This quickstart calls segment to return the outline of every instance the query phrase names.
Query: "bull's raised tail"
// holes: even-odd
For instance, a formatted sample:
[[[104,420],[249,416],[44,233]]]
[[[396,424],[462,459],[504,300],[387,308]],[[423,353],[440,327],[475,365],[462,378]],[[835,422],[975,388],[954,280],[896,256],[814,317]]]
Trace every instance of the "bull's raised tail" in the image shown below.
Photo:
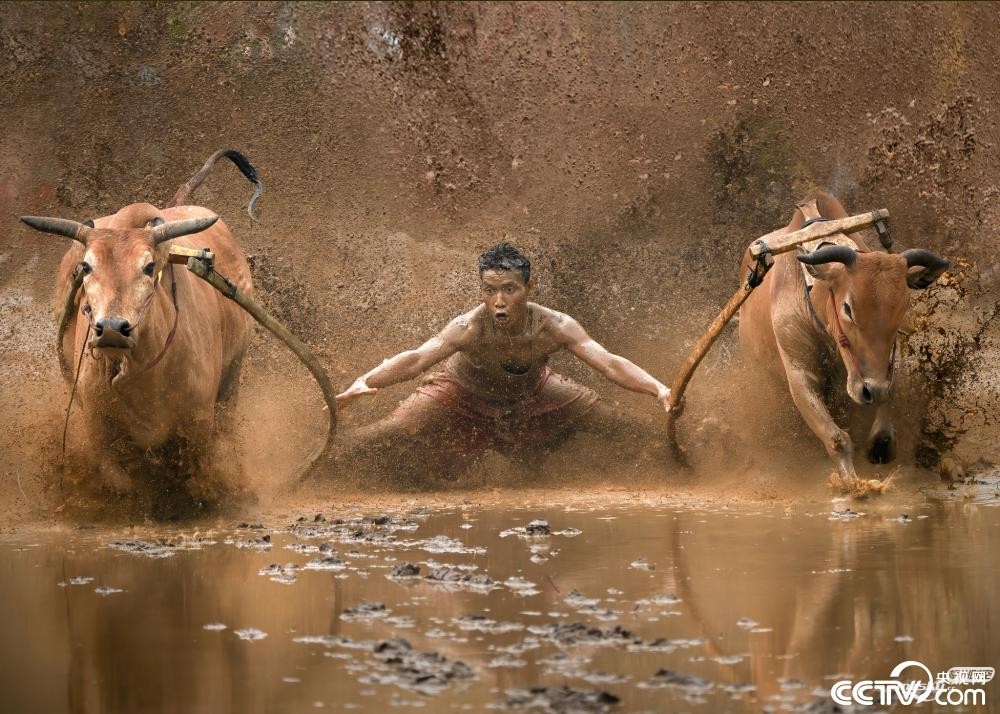
[[[179,187],[171,201],[167,203],[166,207],[189,205],[191,197],[211,171],[217,160],[223,157],[229,158],[254,186],[254,192],[247,207],[248,214],[252,220],[256,220],[253,210],[256,202],[263,192],[263,184],[257,174],[256,170],[242,154],[232,149],[221,149],[213,154],[206,162],[200,171]]]

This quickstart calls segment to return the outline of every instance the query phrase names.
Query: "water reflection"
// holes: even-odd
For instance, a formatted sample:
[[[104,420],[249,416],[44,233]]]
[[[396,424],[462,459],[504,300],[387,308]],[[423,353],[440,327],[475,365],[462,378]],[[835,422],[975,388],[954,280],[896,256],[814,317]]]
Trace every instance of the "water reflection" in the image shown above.
[[[0,598],[7,606],[8,622],[0,635],[0,686],[7,711],[134,712],[301,711],[306,708],[385,710],[387,705],[436,711],[577,696],[580,707],[607,708],[613,694],[627,711],[684,709],[758,711],[763,706],[792,709],[824,697],[834,675],[883,676],[902,659],[919,659],[935,671],[958,665],[1000,665],[999,625],[991,613],[991,597],[1000,584],[991,551],[1000,545],[1000,508],[929,503],[907,513],[842,514],[653,509],[459,511],[430,514],[396,514],[384,519],[268,524],[269,528],[218,528],[197,534],[95,531],[15,534],[0,540]],[[426,574],[442,565],[478,583],[430,583]],[[546,519],[553,533],[503,533],[538,518]],[[115,540],[170,541],[160,552],[131,546],[108,547]],[[406,561],[420,566],[418,577],[388,577]],[[527,694],[508,691],[533,685],[551,689]]]

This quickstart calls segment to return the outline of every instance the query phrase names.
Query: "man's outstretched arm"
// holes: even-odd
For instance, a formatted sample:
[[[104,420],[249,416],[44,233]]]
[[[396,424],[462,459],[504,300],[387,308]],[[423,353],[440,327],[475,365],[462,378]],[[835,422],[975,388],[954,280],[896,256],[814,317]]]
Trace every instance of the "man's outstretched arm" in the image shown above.
[[[337,396],[337,400],[343,403],[352,400],[358,396],[376,394],[380,388],[389,386],[415,378],[425,370],[460,350],[469,341],[473,328],[470,318],[465,314],[454,319],[438,334],[417,348],[402,352],[386,360],[380,365],[359,378],[346,390]]]
[[[641,368],[625,358],[611,353],[603,346],[590,337],[582,327],[571,317],[563,315],[557,329],[567,349],[584,362],[607,377],[611,381],[629,390],[652,395],[658,399],[666,411],[670,411],[669,397],[670,389]]]

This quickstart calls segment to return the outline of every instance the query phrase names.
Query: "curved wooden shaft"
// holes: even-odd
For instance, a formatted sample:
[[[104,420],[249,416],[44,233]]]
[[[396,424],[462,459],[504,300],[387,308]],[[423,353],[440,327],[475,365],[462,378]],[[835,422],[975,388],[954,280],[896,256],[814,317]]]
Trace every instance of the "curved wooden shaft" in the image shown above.
[[[676,437],[676,420],[679,415],[678,405],[682,402],[684,393],[696,369],[729,321],[754,289],[744,285],[739,288],[712,322],[707,330],[690,351],[675,376],[670,386],[671,390],[669,401],[671,409],[667,414],[667,432],[668,444],[675,460],[682,464],[686,464],[686,460],[678,444]]]
[[[328,413],[328,430],[323,446],[312,453],[307,460],[305,472],[309,471],[321,458],[325,460],[332,445],[332,439],[336,431],[337,413],[336,392],[327,373],[310,349],[283,325],[249,297],[238,290],[236,286],[196,257],[190,257],[187,262],[188,269],[239,305],[259,323],[276,336],[291,350],[308,369],[322,390]]]

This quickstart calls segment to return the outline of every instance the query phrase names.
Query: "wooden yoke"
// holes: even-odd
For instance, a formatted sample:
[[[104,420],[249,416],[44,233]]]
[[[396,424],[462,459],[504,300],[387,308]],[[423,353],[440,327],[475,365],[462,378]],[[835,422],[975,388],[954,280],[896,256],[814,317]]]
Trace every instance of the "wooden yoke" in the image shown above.
[[[847,235],[872,227],[877,221],[886,221],[889,217],[889,211],[885,209],[878,209],[864,214],[860,214],[840,219],[818,221],[793,232],[785,233],[783,228],[763,236],[752,244],[749,251],[751,257],[755,259],[768,252],[775,255],[792,250],[802,243],[841,233]]]
[[[761,283],[772,263],[774,255],[790,251],[802,243],[819,239],[836,234],[851,234],[870,227],[889,218],[889,210],[881,209],[840,219],[826,220],[820,219],[816,203],[812,201],[798,206],[805,216],[807,225],[793,232],[786,232],[786,228],[779,229],[759,238],[750,246],[749,255],[754,261],[746,282],[736,291],[690,351],[672,381],[669,401],[671,409],[667,414],[667,441],[674,460],[681,465],[688,465],[676,439],[676,420],[680,413],[684,393],[696,369],[727,324],[756,287]]]

